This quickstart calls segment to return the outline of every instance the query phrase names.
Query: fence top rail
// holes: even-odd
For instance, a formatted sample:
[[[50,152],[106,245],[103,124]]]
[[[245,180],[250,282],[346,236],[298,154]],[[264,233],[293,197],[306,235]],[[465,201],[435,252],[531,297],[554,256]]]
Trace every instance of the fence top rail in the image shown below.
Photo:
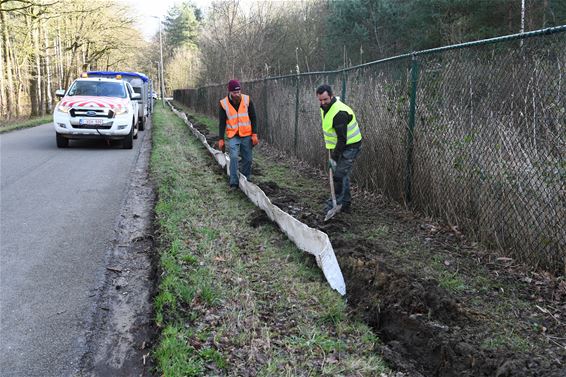
[[[484,45],[513,40],[522,39],[544,35],[548,35],[562,32],[566,32],[566,25],[562,25],[560,26],[552,27],[533,31],[520,33],[497,37],[451,45],[430,49],[418,51],[413,53],[415,55],[423,55],[455,49]]]
[[[548,35],[557,33],[566,32],[566,24],[554,27],[547,28],[526,32],[513,34],[491,38],[456,44],[429,49],[411,52],[370,62],[350,67],[335,70],[323,71],[305,72],[264,78],[245,81],[247,83],[253,83],[292,78],[298,78],[302,76],[340,74],[349,71],[375,65],[382,64],[388,62],[410,58],[414,59],[418,56],[426,55],[451,50],[471,47],[491,44],[495,43],[528,38],[544,35]],[[198,88],[210,88],[225,85],[223,84],[211,84]]]

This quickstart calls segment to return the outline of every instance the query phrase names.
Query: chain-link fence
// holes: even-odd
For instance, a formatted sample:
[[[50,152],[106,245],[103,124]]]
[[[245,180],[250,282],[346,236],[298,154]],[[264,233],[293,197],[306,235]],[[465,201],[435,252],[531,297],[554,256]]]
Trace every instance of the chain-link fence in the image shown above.
[[[479,240],[504,250],[514,258],[557,273],[566,272],[566,26],[412,53],[337,71],[307,73],[243,82],[244,92],[250,95],[256,107],[260,137],[274,146],[322,168],[325,158],[318,103],[314,88],[327,82],[356,113],[363,136],[363,151],[356,163],[353,178],[359,185],[369,190],[379,190],[428,214],[458,225]],[[219,100],[226,95],[225,83],[196,89],[176,90],[173,98],[200,112],[217,117]]]

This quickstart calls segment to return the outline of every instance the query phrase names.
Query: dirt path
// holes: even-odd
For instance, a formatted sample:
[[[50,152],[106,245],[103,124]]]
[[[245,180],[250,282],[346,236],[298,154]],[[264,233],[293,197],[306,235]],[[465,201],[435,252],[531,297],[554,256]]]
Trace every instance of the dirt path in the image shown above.
[[[340,214],[328,223],[323,223],[322,204],[326,197],[326,177],[319,171],[279,153],[274,149],[264,144],[257,148],[254,163],[254,180],[278,206],[312,227],[320,229],[329,234],[346,281],[348,302],[356,313],[370,325],[385,343],[378,351],[396,368],[417,376],[566,376],[566,281],[563,276],[557,278],[544,273],[531,271],[468,240],[457,227],[435,223],[417,215],[379,196],[353,189],[353,210],[351,214]],[[205,134],[211,146],[218,138],[192,118],[193,124]],[[284,178],[271,173],[282,162],[289,170],[291,176]]]

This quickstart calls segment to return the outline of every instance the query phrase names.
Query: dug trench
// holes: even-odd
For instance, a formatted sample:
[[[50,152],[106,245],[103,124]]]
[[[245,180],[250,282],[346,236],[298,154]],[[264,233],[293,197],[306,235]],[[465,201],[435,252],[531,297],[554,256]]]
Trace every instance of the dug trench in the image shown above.
[[[566,280],[541,271],[533,271],[467,239],[457,227],[436,223],[378,195],[353,188],[353,213],[341,213],[327,223],[323,222],[322,204],[327,197],[324,173],[289,157],[262,143],[256,150],[253,171],[253,180],[270,198],[273,203],[311,227],[322,230],[329,236],[346,281],[347,293],[346,299],[354,315],[362,319],[372,327],[383,343],[376,349],[394,368],[413,376],[438,376],[445,377],[468,376],[566,376],[565,317]],[[291,187],[283,180],[279,182],[268,174],[270,167],[285,161],[290,170],[320,186],[320,190],[302,190],[300,185]],[[218,138],[189,114],[189,121],[206,136],[209,145],[214,145]],[[258,209],[249,219],[253,226],[270,220]],[[226,174],[223,170],[210,165],[219,174]]]

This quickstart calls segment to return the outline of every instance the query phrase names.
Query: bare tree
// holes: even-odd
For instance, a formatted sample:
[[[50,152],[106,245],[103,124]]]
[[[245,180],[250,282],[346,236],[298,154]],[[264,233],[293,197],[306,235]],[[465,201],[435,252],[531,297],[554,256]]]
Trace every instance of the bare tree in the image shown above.
[[[12,0],[0,0],[0,109],[3,120],[22,115],[40,115],[51,111],[53,103],[53,85],[64,89],[79,74],[84,64],[94,67],[103,62],[108,69],[137,70],[138,50],[143,44],[140,32],[133,28],[133,21],[124,5],[114,0]]]

